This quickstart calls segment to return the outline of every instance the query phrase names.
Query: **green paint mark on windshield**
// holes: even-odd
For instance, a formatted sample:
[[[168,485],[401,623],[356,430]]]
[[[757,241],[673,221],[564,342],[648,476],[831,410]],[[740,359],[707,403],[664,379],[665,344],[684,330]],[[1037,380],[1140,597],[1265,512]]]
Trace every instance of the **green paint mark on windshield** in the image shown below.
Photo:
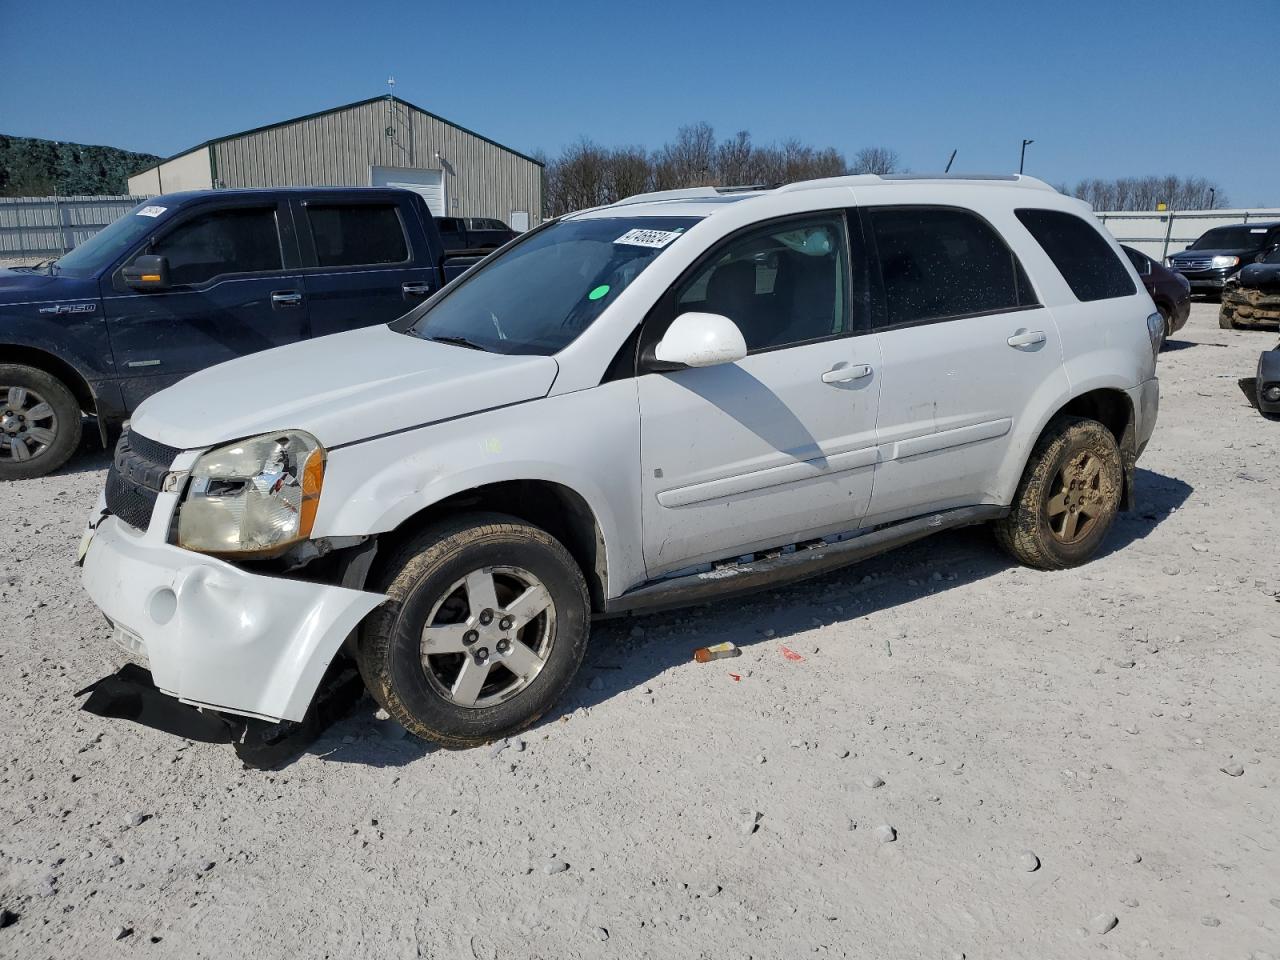
[[[610,291],[610,286],[606,284],[595,287],[588,295],[588,300],[595,301],[601,299],[607,295]]]

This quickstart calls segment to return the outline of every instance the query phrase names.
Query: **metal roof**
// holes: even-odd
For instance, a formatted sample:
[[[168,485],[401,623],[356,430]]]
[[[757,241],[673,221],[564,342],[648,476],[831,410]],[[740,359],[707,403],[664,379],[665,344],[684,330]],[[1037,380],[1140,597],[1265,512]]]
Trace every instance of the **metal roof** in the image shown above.
[[[541,167],[546,167],[543,162],[478,133],[396,96],[380,95],[249,129],[210,139],[165,158],[135,172],[131,177],[193,152],[221,143],[247,136],[382,101],[390,101],[408,107],[478,139]]]

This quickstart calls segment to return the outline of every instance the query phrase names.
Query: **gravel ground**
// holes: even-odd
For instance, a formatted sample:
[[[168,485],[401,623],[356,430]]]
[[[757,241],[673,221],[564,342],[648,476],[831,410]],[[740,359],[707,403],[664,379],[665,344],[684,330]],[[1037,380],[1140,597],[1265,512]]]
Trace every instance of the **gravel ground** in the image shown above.
[[[229,746],[198,743],[78,711],[74,692],[121,663],[70,562],[107,459],[88,447],[57,477],[5,486],[0,597],[0,955],[19,957],[797,957],[1083,957],[1262,958],[1280,954],[1280,792],[1278,786],[1280,515],[1276,493],[1280,424],[1259,417],[1238,386],[1276,334],[1218,330],[1214,305],[1196,303],[1192,321],[1161,358],[1162,418],[1138,474],[1140,509],[1117,522],[1103,556],[1080,570],[1049,574],[1013,567],[981,529],[943,536],[816,581],[741,601],[602,625],[564,710],[506,745],[449,753],[404,737],[365,700],[282,771],[245,770]],[[726,639],[745,647],[742,658],[702,665],[690,661],[693,647]]]

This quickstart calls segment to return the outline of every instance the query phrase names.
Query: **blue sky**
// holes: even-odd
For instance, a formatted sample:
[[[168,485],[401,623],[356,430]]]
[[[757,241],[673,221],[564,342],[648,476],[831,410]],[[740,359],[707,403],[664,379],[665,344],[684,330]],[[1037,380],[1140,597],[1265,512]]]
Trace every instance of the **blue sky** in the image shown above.
[[[1053,182],[1143,174],[1204,175],[1217,181],[1235,205],[1280,205],[1280,122],[1265,123],[1277,110],[1265,63],[1250,38],[1280,35],[1280,1],[1260,0],[1234,12],[1234,25],[1200,2],[1040,2],[824,2],[566,2],[339,3],[329,0],[189,3],[60,5],[0,0],[0,132],[104,144],[168,155],[200,141],[385,92],[386,74],[395,73],[399,96],[522,151],[557,151],[583,134],[605,144],[658,145],[682,124],[706,119],[722,137],[745,128],[761,143],[791,136],[851,153],[863,145],[890,145],[913,171],[939,170],[957,147],[956,171],[1016,171],[1020,140],[1031,137],[1026,171]],[[1233,65],[1226,52],[1234,43],[1244,59]]]

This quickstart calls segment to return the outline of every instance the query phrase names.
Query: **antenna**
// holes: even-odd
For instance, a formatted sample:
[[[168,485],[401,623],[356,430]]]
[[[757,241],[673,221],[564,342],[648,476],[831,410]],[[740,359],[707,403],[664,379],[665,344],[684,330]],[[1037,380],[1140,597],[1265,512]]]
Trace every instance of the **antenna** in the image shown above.
[[[947,163],[945,168],[944,173],[949,173],[950,170],[955,158],[958,148],[952,151],[949,159]]]
[[[394,98],[394,87],[396,83],[395,77],[393,75],[389,75],[387,81],[388,91],[388,98]]]

